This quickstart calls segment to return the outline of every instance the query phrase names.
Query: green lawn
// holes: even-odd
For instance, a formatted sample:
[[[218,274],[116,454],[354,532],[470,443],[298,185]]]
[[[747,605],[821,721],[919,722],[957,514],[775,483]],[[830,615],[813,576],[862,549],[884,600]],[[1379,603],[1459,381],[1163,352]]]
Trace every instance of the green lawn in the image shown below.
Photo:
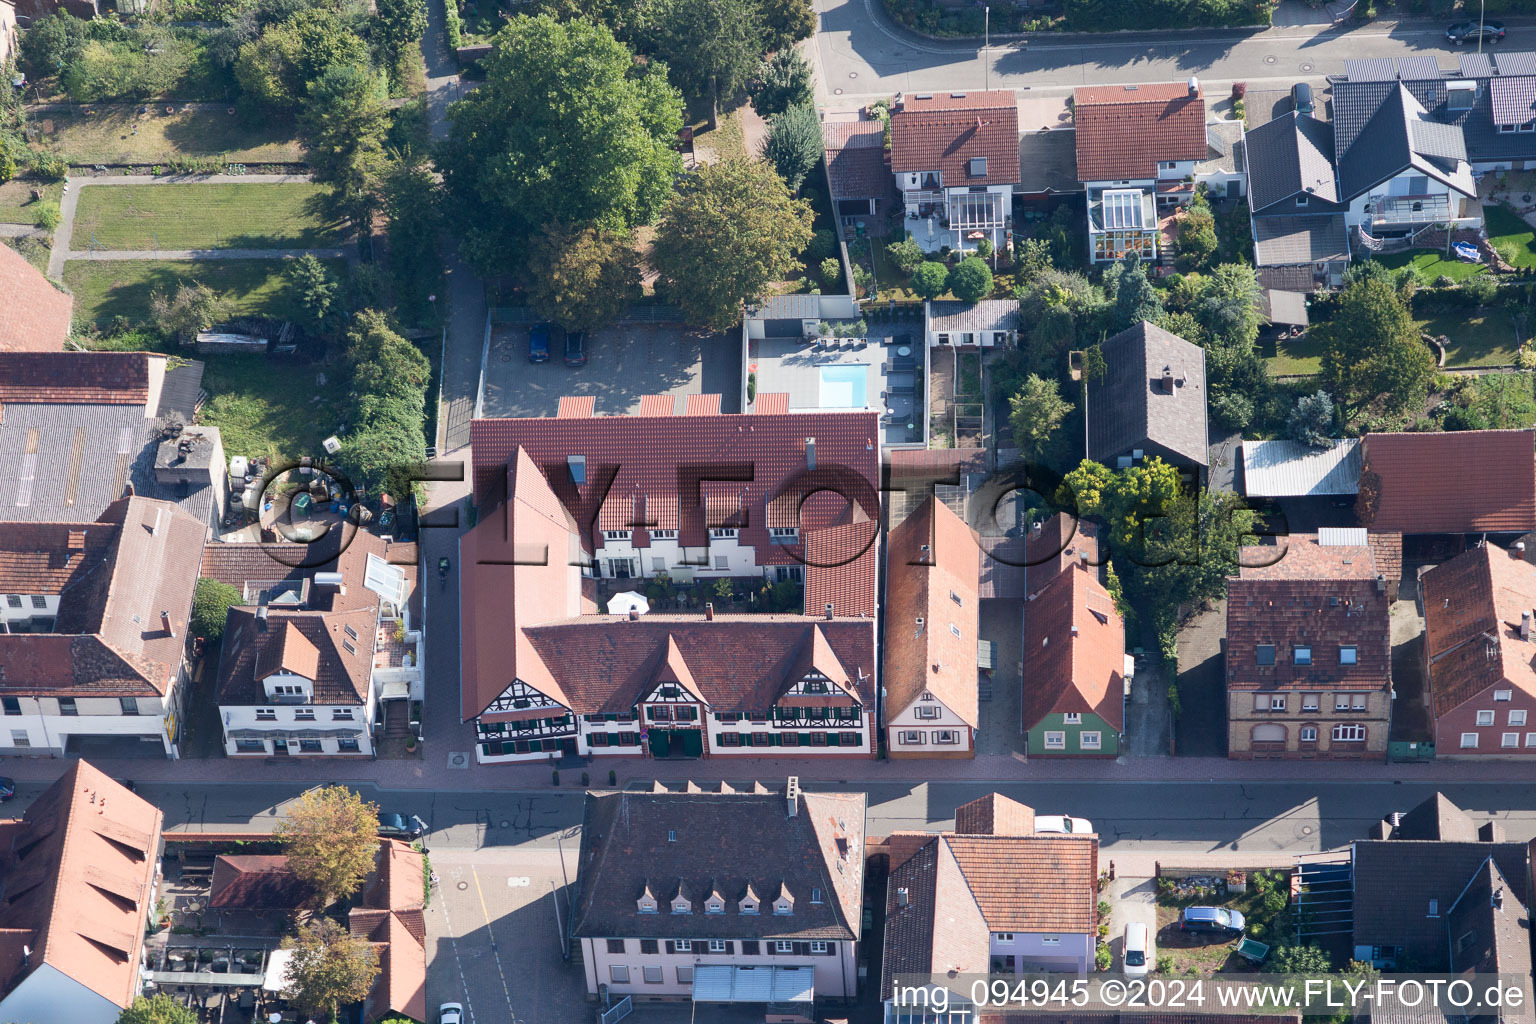
[[[1490,204],[1484,208],[1485,225],[1489,236],[1490,245],[1501,252],[1515,267],[1536,267],[1536,229],[1503,204]]]
[[[31,199],[32,189],[40,187],[45,191],[45,201],[59,202],[64,187],[61,182],[44,183],[36,180],[17,178],[0,185],[0,223],[17,224],[34,224],[36,204]]]
[[[1418,269],[1422,281],[1426,284],[1432,284],[1438,276],[1446,276],[1457,282],[1468,277],[1486,272],[1486,265],[1462,261],[1453,256],[1447,260],[1443,252],[1436,250],[1417,250],[1374,257],[1387,268],[1395,270],[1411,263]]]
[[[240,116],[217,109],[176,110],[168,115],[163,104],[149,104],[147,113],[139,113],[140,105],[112,104],[93,106],[91,115],[51,111],[29,118],[29,126],[39,130],[41,148],[67,156],[76,165],[166,163],[179,158],[220,157],[229,163],[302,163],[303,152],[294,136],[292,123],[249,128]]]
[[[222,444],[227,454],[287,456],[321,455],[321,440],[335,432],[344,391],[335,372],[328,373],[326,385],[318,385],[317,369],[257,355],[206,355],[203,385],[210,397],[200,413],[199,422],[220,428]]]
[[[237,313],[285,316],[289,310],[282,272],[285,260],[171,261],[138,260],[128,261],[95,261],[73,260],[67,263],[63,280],[74,295],[75,316],[81,320],[106,325],[119,316],[137,324],[147,320],[151,292],[158,289],[169,294],[182,282],[196,281],[232,299]],[[342,260],[325,261],[338,276],[345,276],[345,266]]]
[[[1321,366],[1322,345],[1309,337],[1286,341],[1267,342],[1262,345],[1262,352],[1271,375],[1314,375],[1320,372]]]
[[[1513,364],[1516,351],[1516,335],[1507,315],[1499,309],[1480,309],[1435,315],[1428,319],[1416,321],[1423,332],[1437,337],[1444,334],[1448,339],[1446,367]]]
[[[76,251],[96,247],[115,250],[234,248],[317,248],[338,246],[342,224],[314,213],[324,187],[307,183],[277,184],[190,184],[95,186],[81,189],[71,245]]]

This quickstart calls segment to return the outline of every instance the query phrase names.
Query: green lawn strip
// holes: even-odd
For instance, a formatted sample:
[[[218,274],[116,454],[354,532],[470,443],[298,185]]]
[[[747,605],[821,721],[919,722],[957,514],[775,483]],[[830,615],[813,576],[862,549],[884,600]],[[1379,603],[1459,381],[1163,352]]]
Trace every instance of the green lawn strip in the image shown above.
[[[239,115],[229,114],[224,108],[181,110],[177,104],[173,113],[165,113],[166,104],[148,104],[148,113],[139,113],[140,105],[128,104],[93,105],[91,116],[54,110],[32,114],[27,124],[38,131],[40,148],[67,156],[75,164],[145,164],[168,163],[179,158],[220,157],[231,163],[298,163],[304,160],[291,123],[249,127]]]
[[[94,247],[110,250],[237,248],[277,249],[334,247],[340,244],[341,225],[318,214],[316,208],[325,188],[309,183],[269,184],[185,184],[93,186],[81,189],[71,244],[78,252]]]
[[[876,282],[880,298],[901,301],[915,301],[917,297],[910,287],[908,277],[895,266],[886,251],[887,238],[876,242],[874,250]]]
[[[31,195],[33,188],[44,188],[46,201],[58,202],[62,195],[64,185],[60,182],[45,183],[37,180],[19,178],[0,184],[0,223],[17,224],[34,224],[38,204],[32,201]]]
[[[156,288],[170,295],[181,282],[199,282],[232,300],[236,314],[282,316],[289,315],[289,305],[283,272],[286,260],[159,261],[151,260],[110,261],[70,260],[65,266],[64,281],[74,295],[75,316],[80,320],[106,326],[119,316],[136,325],[148,321],[150,295]],[[339,276],[345,276],[344,260],[323,261]]]
[[[1491,246],[1502,253],[1512,265],[1523,268],[1536,266],[1536,229],[1503,204],[1491,204],[1484,207],[1485,224]]]
[[[343,391],[334,372],[326,375],[326,384],[319,384],[318,368],[255,355],[211,355],[198,356],[205,362],[203,386],[210,396],[200,413],[198,422],[220,428],[223,448],[230,455],[297,457],[322,454],[321,441],[336,430],[335,411],[342,407]]]
[[[1443,252],[1436,250],[1417,250],[1374,257],[1389,269],[1396,270],[1411,263],[1416,267],[1423,282],[1430,285],[1441,275],[1456,281],[1487,271],[1486,265],[1459,260],[1453,254],[1448,260]]]
[[[1315,375],[1321,371],[1322,344],[1308,337],[1299,339],[1275,341],[1261,343],[1261,352],[1272,375]]]
[[[1514,364],[1516,349],[1516,336],[1508,317],[1502,310],[1481,308],[1439,314],[1417,322],[1421,331],[1434,337],[1445,336],[1449,339],[1445,367],[1454,367]]]

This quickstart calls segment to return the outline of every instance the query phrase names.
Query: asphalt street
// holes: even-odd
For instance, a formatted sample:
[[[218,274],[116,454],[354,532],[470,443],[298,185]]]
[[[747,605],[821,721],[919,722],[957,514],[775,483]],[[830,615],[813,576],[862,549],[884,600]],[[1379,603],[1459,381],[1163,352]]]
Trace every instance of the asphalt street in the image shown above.
[[[1262,30],[1195,30],[1177,33],[1112,33],[995,41],[988,50],[969,42],[924,40],[891,23],[880,8],[880,0],[815,0],[821,23],[814,52],[819,82],[818,98],[833,108],[851,108],[894,93],[1002,88],[1060,95],[1080,85],[1178,81],[1195,74],[1209,84],[1208,95],[1221,97],[1233,81],[1245,81],[1251,89],[1283,88],[1300,79],[1320,83],[1326,75],[1343,73],[1345,59],[1431,55],[1449,68],[1459,50],[1446,44],[1443,24],[1435,21],[1375,22],[1341,27],[1293,26]],[[1511,23],[1500,49],[1536,49],[1536,26]]]
[[[1180,783],[1149,781],[1089,783],[872,782],[856,786],[870,794],[867,834],[878,836],[900,829],[935,830],[952,826],[955,806],[994,790],[1026,803],[1042,813],[1066,813],[1092,820],[1106,853],[1166,851],[1195,852],[1240,851],[1306,853],[1337,848],[1366,835],[1374,822],[1394,811],[1407,811],[1437,788],[1421,783],[1282,782]],[[475,792],[383,790],[365,785],[359,791],[385,809],[419,815],[431,826],[427,841],[430,849],[573,848],[581,816],[582,792],[578,786],[539,792]],[[163,809],[168,830],[221,831],[267,831],[303,787],[299,785],[140,783],[137,792]],[[1536,785],[1504,783],[1455,783],[1438,787],[1477,821],[1498,819],[1512,841],[1536,839]],[[6,812],[19,815],[44,786],[24,782]],[[807,789],[847,789],[836,784],[808,784]],[[781,779],[763,779],[765,785],[782,785]]]

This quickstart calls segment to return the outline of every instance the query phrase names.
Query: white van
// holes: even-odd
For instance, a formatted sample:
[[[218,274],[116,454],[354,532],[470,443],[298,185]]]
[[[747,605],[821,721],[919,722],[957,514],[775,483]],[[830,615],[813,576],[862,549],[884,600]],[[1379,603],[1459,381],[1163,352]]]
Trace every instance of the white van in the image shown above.
[[[1149,942],[1149,930],[1146,924],[1133,922],[1126,925],[1124,933],[1123,956],[1124,973],[1128,976],[1142,976],[1148,974],[1150,953]]]

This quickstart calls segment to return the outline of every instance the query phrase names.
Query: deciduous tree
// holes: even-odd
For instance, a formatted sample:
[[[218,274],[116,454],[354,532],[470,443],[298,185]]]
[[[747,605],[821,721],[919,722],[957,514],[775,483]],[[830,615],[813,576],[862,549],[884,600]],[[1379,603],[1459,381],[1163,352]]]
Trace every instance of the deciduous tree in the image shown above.
[[[759,299],[773,281],[785,279],[812,238],[812,212],[807,202],[793,198],[783,182],[768,164],[738,159],[707,166],[682,181],[662,216],[653,244],[652,261],[666,289],[691,321],[724,330],[739,321],[743,302]]]
[[[991,271],[985,261],[977,257],[965,257],[949,272],[947,281],[948,289],[958,300],[966,302],[977,302],[989,295],[993,287],[993,279]]]
[[[300,796],[274,830],[274,837],[283,845],[291,871],[315,890],[323,907],[334,899],[347,897],[356,892],[374,865],[378,849],[377,805],[366,801],[345,786],[336,785],[311,789]]]
[[[756,0],[650,0],[647,6],[646,25],[641,34],[644,49],[665,63],[672,82],[686,95],[700,99],[714,95],[724,102],[745,84],[757,66],[764,51],[764,32],[762,13]]]
[[[530,304],[541,316],[569,330],[591,330],[616,322],[627,305],[641,296],[641,272],[632,234],[592,227],[574,228],[568,225],[550,224],[532,240],[526,254],[525,289]]]
[[[935,261],[923,261],[911,274],[911,284],[914,292],[922,299],[929,300],[936,298],[947,290],[950,276],[949,271],[942,263]]]
[[[682,163],[673,146],[682,124],[682,102],[658,65],[636,65],[631,52],[615,40],[608,29],[579,19],[562,24],[547,16],[513,18],[495,38],[491,54],[485,59],[486,81],[450,108],[451,130],[438,155],[465,255],[485,273],[517,268],[523,246],[545,223],[595,224],[620,231],[650,222],[665,203]]]
[[[194,635],[205,637],[214,644],[221,641],[225,628],[228,609],[242,603],[242,595],[240,590],[229,584],[208,578],[199,578],[195,584],[191,620],[191,625]]]
[[[1010,398],[1011,411],[1010,420],[1016,445],[1033,456],[1037,456],[1043,451],[1062,422],[1075,406],[1060,395],[1058,381],[1045,379],[1033,373],[1027,376],[1021,390]]]
[[[366,997],[380,968],[377,954],[367,937],[353,935],[333,918],[320,916],[301,925],[296,936],[284,941],[284,947],[293,951],[288,970],[288,978],[297,1003],[308,1011],[335,1021],[339,1007],[360,1001]]]
[[[362,66],[341,64],[328,67],[316,81],[312,82],[298,118],[299,133],[314,181],[330,186],[331,205],[335,213],[349,218],[366,232],[370,215],[379,207],[381,178],[385,169],[384,140],[389,124],[388,89],[383,74]]]
[[[168,995],[162,993],[151,996],[137,996],[132,1004],[120,1013],[117,1024],[198,1024],[198,1017],[192,1010],[184,1006]]]
[[[201,283],[181,283],[174,294],[169,296],[159,291],[152,292],[150,299],[151,318],[157,328],[168,337],[186,341],[229,316],[233,307],[232,302]]]
[[[425,0],[376,0],[376,15],[372,22],[374,36],[387,63],[392,65],[406,46],[421,39],[427,27],[427,14]]]
[[[1409,311],[1399,294],[1384,280],[1373,278],[1358,282],[1346,289],[1332,320],[1312,327],[1312,334],[1323,342],[1322,375],[1346,425],[1366,407],[1378,401],[1389,414],[1402,414],[1422,405],[1436,370],[1436,360],[1422,339]]]
[[[790,51],[793,44],[814,34],[816,25],[815,14],[809,0],[759,0],[765,26],[765,45],[768,50],[780,52]]]
[[[813,98],[811,68],[795,49],[782,49],[761,62],[749,87],[749,95],[757,113],[765,117],[782,112],[796,106],[812,104]]]

